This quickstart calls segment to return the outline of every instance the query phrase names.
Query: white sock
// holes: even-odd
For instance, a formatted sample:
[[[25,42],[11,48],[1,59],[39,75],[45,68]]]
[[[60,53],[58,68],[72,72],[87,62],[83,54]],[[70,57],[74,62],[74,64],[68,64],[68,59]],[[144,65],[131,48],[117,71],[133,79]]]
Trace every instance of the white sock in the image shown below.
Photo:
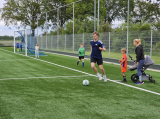
[[[99,73],[97,73],[97,76],[99,76]]]
[[[106,77],[105,73],[103,76],[104,77]]]

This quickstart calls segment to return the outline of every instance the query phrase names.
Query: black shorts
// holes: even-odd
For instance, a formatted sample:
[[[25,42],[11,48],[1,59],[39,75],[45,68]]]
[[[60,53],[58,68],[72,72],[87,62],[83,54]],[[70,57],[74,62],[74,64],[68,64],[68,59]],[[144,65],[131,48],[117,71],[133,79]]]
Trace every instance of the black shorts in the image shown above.
[[[96,63],[96,61],[98,65],[102,65],[103,63],[103,59],[101,57],[100,59],[91,57],[90,60],[91,64],[92,62]]]
[[[79,56],[80,61],[82,59],[84,59],[84,56]]]

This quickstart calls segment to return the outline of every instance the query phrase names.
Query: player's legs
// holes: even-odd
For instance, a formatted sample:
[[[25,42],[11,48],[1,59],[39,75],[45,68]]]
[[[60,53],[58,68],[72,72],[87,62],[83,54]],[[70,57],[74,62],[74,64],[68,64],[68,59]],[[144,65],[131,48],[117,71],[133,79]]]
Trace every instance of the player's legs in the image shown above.
[[[22,49],[21,47],[21,51],[22,53]]]
[[[37,52],[37,53],[39,59],[39,49]]]
[[[37,59],[37,50],[35,50],[35,56]]]
[[[121,67],[121,72],[123,76],[123,81],[121,82],[127,82],[126,79],[125,72],[127,72],[127,67]]]
[[[103,67],[103,59],[102,58],[97,60],[97,64],[99,65],[99,69],[100,69],[103,75],[104,81],[105,82],[107,82],[107,79],[105,73],[105,69]]]
[[[84,56],[82,59],[82,67],[84,67]]]
[[[77,62],[77,66],[81,60],[81,56],[79,56],[79,60]]]
[[[99,69],[100,69],[103,75],[105,75],[105,71],[103,67],[103,65],[99,65]]]
[[[95,58],[91,58],[90,61],[91,59],[91,67],[93,70],[97,75],[100,81],[101,80],[102,80],[101,74],[99,74],[97,68],[95,66],[96,61],[97,62]]]
[[[17,52],[19,52],[19,48],[17,48]]]
[[[121,82],[127,82],[126,77],[124,72],[122,72],[123,77],[123,81]]]
[[[96,74],[98,73],[98,71],[96,67],[95,68],[95,63],[93,62],[91,62],[91,67]]]

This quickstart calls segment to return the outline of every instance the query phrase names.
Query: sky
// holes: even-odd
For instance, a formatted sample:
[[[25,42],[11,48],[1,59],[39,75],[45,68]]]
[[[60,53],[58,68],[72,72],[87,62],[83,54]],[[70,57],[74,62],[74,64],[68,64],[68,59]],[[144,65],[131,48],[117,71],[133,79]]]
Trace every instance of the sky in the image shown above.
[[[5,27],[4,21],[0,21],[0,36],[8,35],[9,36],[14,36],[14,31],[18,29],[14,28],[16,27],[10,26],[11,28],[10,30],[6,25]],[[4,0],[0,0],[0,8],[3,8],[3,4],[6,2]]]

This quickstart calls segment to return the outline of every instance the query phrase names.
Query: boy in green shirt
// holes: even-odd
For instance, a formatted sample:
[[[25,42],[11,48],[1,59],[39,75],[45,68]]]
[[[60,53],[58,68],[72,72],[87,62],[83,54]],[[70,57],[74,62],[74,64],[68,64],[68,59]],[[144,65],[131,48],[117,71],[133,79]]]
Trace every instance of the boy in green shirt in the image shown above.
[[[78,65],[82,58],[82,67],[84,67],[84,60],[85,50],[82,43],[81,42],[80,47],[78,51],[79,55],[79,60],[77,61],[77,65]]]

